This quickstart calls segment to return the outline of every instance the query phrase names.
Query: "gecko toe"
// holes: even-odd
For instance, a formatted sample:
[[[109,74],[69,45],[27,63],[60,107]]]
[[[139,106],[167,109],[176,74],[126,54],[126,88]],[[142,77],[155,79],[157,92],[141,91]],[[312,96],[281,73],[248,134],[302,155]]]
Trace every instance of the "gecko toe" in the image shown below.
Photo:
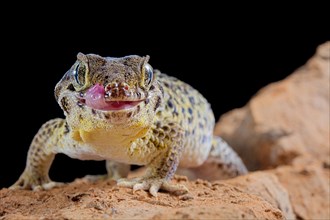
[[[182,195],[188,193],[189,191],[186,186],[178,184],[172,184],[168,182],[166,182],[162,184],[161,189],[168,192],[172,193],[176,195]]]
[[[150,187],[149,191],[152,196],[157,197],[157,194],[159,190],[161,187],[162,183],[161,182],[159,183],[153,183]]]
[[[140,190],[147,190],[149,188],[148,183],[147,185],[144,181],[143,183],[136,183],[133,187],[133,192]]]
[[[42,189],[47,190],[51,190],[49,189],[60,187],[66,184],[59,182],[49,181],[51,182],[49,182],[42,184]]]
[[[122,178],[117,180],[117,185],[120,186],[129,188],[133,188],[134,186],[135,185],[140,182],[141,178],[134,178],[132,179]]]

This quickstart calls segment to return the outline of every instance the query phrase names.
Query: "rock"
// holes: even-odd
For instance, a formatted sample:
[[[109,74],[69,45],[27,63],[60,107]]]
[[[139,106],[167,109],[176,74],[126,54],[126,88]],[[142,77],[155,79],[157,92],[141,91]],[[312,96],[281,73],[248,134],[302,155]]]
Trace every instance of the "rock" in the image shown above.
[[[230,144],[241,156],[250,170],[263,169],[277,166],[283,164],[289,164],[298,156],[313,156],[329,164],[330,145],[329,142],[330,137],[329,124],[329,89],[330,67],[330,41],[318,47],[316,54],[303,66],[297,70],[291,75],[283,80],[269,85],[260,90],[249,102],[245,107],[233,110],[223,115],[216,126],[215,130],[215,134],[220,136]]]
[[[328,168],[324,168],[321,163],[316,163],[305,166],[307,164],[295,164],[292,166],[282,166],[270,172],[275,174],[278,177],[279,181],[288,192],[294,212],[298,219],[329,219],[330,215],[330,172]]]
[[[246,191],[262,197],[275,207],[280,209],[286,218],[291,219],[295,217],[299,219],[328,219],[330,215],[330,173],[329,169],[330,159],[329,97],[330,93],[330,41],[318,47],[316,54],[304,65],[284,80],[271,84],[260,90],[249,102],[245,107],[231,111],[220,118],[215,130],[215,134],[219,135],[224,139],[239,153],[250,170],[264,169],[278,167],[275,169],[256,173],[226,181],[240,187]],[[272,175],[267,177],[267,173],[275,174],[277,178]]]
[[[243,176],[221,182],[229,183],[228,184],[236,186],[244,190],[244,192],[256,195],[264,199],[268,202],[275,208],[281,210],[286,219],[295,219],[295,215],[293,211],[287,190],[282,186],[278,179],[274,174],[263,172],[255,172],[248,175]]]
[[[85,181],[76,181],[56,189],[35,192],[23,190],[14,191],[6,189],[0,190],[0,219],[100,219],[104,218],[119,219],[242,219],[327,219],[330,215],[329,169],[323,167],[321,163],[313,162],[306,166],[306,160],[289,166],[282,166],[273,170],[254,172],[247,175],[228,180],[211,182],[204,180],[189,181],[183,177],[176,177],[175,182],[188,186],[190,193],[183,196],[176,196],[160,192],[157,198],[150,196],[147,192],[139,191],[132,193],[131,189],[121,188],[114,185],[113,181],[100,181],[92,184]]]
[[[59,188],[46,191],[39,191],[35,192],[22,190],[15,191],[6,189],[0,189],[0,219],[111,219],[224,219],[275,219],[273,220],[286,219],[281,211],[265,199],[255,193],[249,193],[241,188],[230,182],[226,183],[218,182],[213,183],[203,180],[189,181],[184,178],[176,178],[176,181],[187,186],[190,190],[189,194],[182,196],[176,196],[160,192],[157,198],[150,196],[146,191],[138,191],[133,194],[131,189],[121,188],[113,185],[112,182],[100,181],[92,184],[85,181],[76,181]]]

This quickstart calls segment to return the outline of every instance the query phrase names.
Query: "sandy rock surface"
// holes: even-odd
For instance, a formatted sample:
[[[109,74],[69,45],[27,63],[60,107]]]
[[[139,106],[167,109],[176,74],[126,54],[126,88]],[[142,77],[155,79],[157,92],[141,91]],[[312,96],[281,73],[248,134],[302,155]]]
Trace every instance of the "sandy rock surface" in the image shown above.
[[[15,191],[4,189],[0,191],[0,215],[7,219],[37,219],[41,217],[52,219],[74,219],[78,218],[89,219],[126,219],[203,219],[207,218],[226,219],[236,219],[241,218],[256,219],[284,219],[281,211],[274,207],[264,199],[252,194],[247,194],[241,189],[233,185],[220,182],[211,183],[203,180],[197,180],[193,182],[187,182],[185,177],[179,182],[189,187],[191,193],[181,196],[175,196],[160,192],[157,198],[152,197],[147,193],[143,191],[139,191],[133,194],[131,190],[117,187],[114,182],[102,182],[94,184],[86,183],[79,180],[65,187],[51,190],[47,192]]]

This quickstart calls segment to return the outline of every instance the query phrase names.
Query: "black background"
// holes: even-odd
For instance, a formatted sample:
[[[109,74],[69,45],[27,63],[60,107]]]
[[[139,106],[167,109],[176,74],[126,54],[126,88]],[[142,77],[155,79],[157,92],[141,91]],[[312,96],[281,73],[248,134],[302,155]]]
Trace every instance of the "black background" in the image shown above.
[[[55,101],[53,94],[54,86],[75,61],[77,52],[90,53],[113,57],[134,54],[151,56],[150,63],[153,67],[187,82],[200,91],[210,102],[217,118],[222,114],[234,108],[242,107],[261,88],[269,83],[283,79],[308,60],[314,53],[317,46],[330,39],[327,13],[310,14],[307,6],[305,10],[293,8],[286,11],[281,9],[274,12],[251,12],[247,10],[235,11],[226,15],[222,14],[226,9],[206,11],[206,16],[199,13],[198,9],[191,11],[184,9],[189,15],[183,15],[180,10],[161,13],[146,10],[134,16],[126,12],[115,17],[111,12],[105,16],[78,16],[76,11],[66,10],[48,15],[48,11],[37,13],[18,13],[22,17],[17,21],[8,17],[2,27],[1,89],[2,99],[2,123],[0,161],[0,187],[7,187],[15,181],[24,169],[27,151],[32,138],[43,123],[50,119],[63,116],[62,112]],[[79,161],[58,154],[49,174],[55,181],[71,181],[76,177],[105,172],[104,163],[92,161]],[[326,7],[319,5],[316,12]],[[129,21],[123,20],[125,16]]]

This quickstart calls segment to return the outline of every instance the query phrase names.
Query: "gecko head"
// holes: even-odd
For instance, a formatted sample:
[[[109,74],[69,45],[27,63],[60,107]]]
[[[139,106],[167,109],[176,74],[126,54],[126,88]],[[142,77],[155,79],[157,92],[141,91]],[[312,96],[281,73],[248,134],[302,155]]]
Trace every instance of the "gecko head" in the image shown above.
[[[100,129],[115,129],[119,127],[126,127],[129,129],[147,128],[151,126],[156,111],[162,98],[162,93],[151,66],[148,62],[150,56],[142,57],[135,55],[120,58],[104,57],[93,54],[84,55],[78,52],[77,60],[74,64],[55,87],[55,96],[58,102],[65,114],[69,125],[83,130]]]

